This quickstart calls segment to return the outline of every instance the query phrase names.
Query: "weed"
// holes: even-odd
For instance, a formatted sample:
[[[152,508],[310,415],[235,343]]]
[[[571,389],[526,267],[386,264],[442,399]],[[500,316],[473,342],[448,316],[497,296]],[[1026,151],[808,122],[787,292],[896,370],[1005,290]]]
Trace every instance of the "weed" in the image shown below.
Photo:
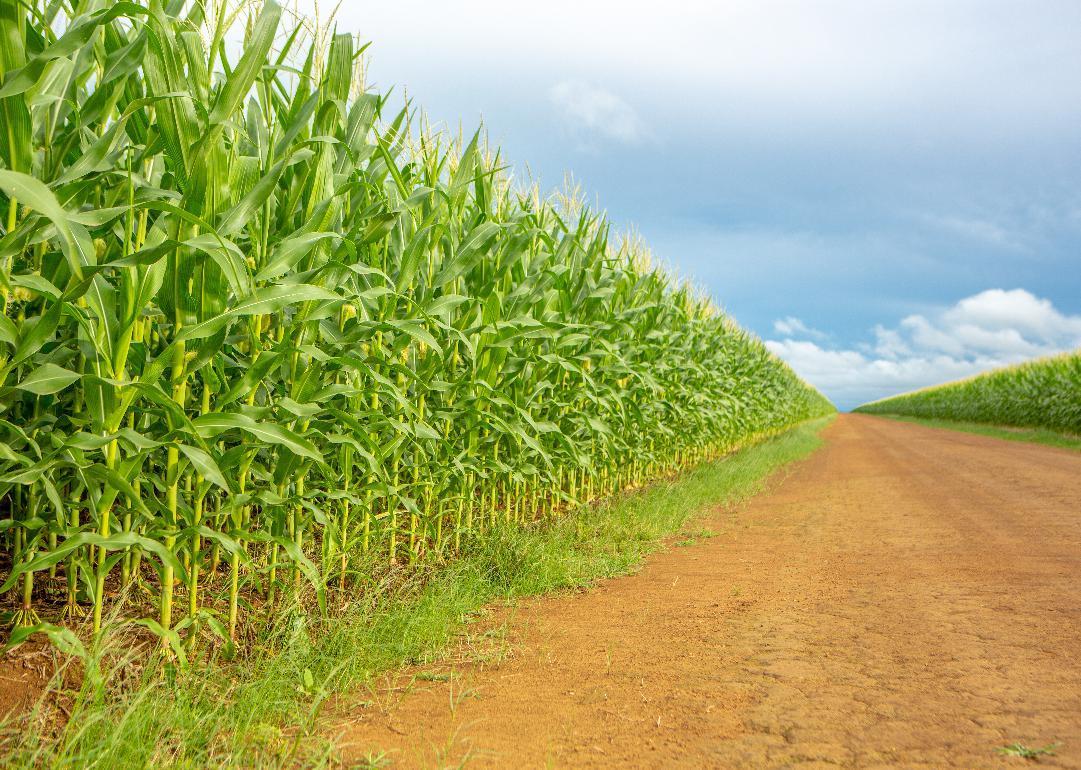
[[[1057,742],[1038,748],[1031,748],[1019,742],[1016,742],[997,749],[997,753],[1007,756],[1014,756],[1023,758],[1029,760],[1036,760],[1041,756],[1051,756],[1055,755],[1055,750],[1062,744]]]

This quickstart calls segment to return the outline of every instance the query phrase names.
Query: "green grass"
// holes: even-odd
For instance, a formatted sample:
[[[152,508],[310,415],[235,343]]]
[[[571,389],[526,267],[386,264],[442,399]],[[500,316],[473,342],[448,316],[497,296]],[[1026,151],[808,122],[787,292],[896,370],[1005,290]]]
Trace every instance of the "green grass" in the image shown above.
[[[1029,747],[1019,742],[1014,743],[997,749],[997,753],[1007,756],[1014,756],[1031,760],[1035,760],[1042,756],[1054,756],[1056,749],[1062,744],[1058,743],[1053,743],[1046,746],[1037,748]]]
[[[452,562],[423,569],[404,582],[389,580],[358,596],[332,619],[317,622],[297,613],[268,629],[247,657],[230,663],[216,660],[169,680],[150,665],[124,685],[123,665],[131,656],[119,655],[116,646],[93,655],[105,673],[87,679],[72,703],[66,729],[49,736],[44,708],[26,723],[8,722],[0,764],[9,767],[210,767],[318,765],[332,761],[335,746],[319,716],[329,695],[357,692],[379,672],[403,665],[436,662],[451,641],[491,602],[589,585],[598,579],[634,571],[646,555],[662,547],[666,537],[680,532],[698,515],[715,506],[735,503],[759,492],[772,472],[811,453],[822,443],[818,433],[830,418],[812,421],[693,470],[681,477],[533,528],[497,527]],[[707,531],[694,524],[695,537]]]
[[[1019,428],[990,425],[979,423],[888,414],[881,414],[880,416],[899,421],[993,437],[1013,441],[1042,444],[1050,446],[1075,450],[1081,450],[1081,437],[1040,428]]]

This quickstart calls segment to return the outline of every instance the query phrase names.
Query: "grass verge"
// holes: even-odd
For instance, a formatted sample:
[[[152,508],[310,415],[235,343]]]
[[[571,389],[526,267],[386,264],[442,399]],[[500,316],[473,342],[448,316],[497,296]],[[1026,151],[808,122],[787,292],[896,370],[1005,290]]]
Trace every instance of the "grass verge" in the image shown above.
[[[318,715],[328,697],[357,690],[378,673],[401,665],[436,660],[476,610],[493,601],[588,585],[595,580],[631,571],[667,537],[709,506],[734,503],[759,492],[772,472],[811,453],[822,443],[818,433],[832,417],[809,422],[698,468],[682,477],[534,528],[496,528],[450,563],[429,566],[407,578],[391,573],[340,602],[331,618],[319,619],[297,612],[261,632],[257,651],[238,661],[211,660],[200,668],[166,677],[156,665],[133,671],[134,662],[118,639],[107,640],[90,654],[78,692],[64,692],[63,677],[57,676],[33,713],[9,720],[1,727],[0,764],[6,767],[318,767],[334,761],[335,744],[319,732]]]
[[[940,428],[993,437],[1007,440],[1041,444],[1056,447],[1081,451],[1081,437],[1041,428],[1027,428],[990,425],[979,423],[887,414],[875,415],[893,420],[917,424],[929,427]]]

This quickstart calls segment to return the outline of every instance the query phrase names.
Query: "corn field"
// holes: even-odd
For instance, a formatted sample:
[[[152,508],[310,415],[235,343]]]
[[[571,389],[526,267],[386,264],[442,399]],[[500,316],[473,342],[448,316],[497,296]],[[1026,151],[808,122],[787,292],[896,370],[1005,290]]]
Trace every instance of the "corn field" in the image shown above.
[[[887,414],[973,422],[1007,426],[1043,428],[1081,436],[1081,351],[1035,360],[996,370],[970,378],[884,399],[861,406],[856,411],[875,414]]]
[[[0,182],[3,237],[0,241],[0,570],[15,627],[37,623],[44,596],[56,596],[52,613],[70,624],[87,614],[95,632],[126,595],[154,612],[139,621],[179,655],[202,633],[236,639],[239,624],[270,615],[300,589],[318,596],[354,590],[373,557],[406,570],[421,560],[446,558],[499,522],[533,523],[710,459],[741,443],[833,409],[830,404],[704,298],[654,265],[640,242],[613,237],[605,219],[571,195],[546,198],[513,182],[499,155],[482,140],[433,131],[411,108],[388,112],[388,99],[364,87],[362,49],[351,36],[305,29],[270,0],[254,8],[173,0],[0,0]]]

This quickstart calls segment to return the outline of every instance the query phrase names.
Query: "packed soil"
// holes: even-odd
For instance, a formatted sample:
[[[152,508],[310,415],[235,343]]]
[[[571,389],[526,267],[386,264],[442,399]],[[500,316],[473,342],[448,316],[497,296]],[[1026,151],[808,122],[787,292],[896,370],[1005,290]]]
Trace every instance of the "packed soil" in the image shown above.
[[[336,729],[348,766],[383,756],[395,767],[662,767],[1023,767],[1031,762],[996,750],[1018,741],[1031,749],[1060,744],[1036,761],[1040,767],[1081,767],[1081,453],[863,416],[843,414],[824,433],[826,446],[772,483],[771,490],[732,510],[711,512],[703,523],[716,537],[679,538],[635,575],[606,581],[591,591],[533,600],[495,614],[487,633],[463,637],[461,653],[444,665],[400,672],[344,710]]]
[[[13,714],[21,714],[30,710],[41,695],[56,669],[56,652],[45,642],[34,640],[22,645],[18,654],[0,656],[0,721]]]

